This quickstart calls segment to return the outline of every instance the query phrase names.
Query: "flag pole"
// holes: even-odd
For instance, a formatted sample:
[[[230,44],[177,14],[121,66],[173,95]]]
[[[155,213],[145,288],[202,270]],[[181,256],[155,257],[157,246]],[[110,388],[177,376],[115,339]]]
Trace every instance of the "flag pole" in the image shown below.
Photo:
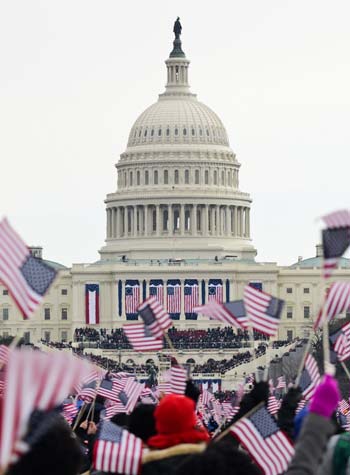
[[[345,361],[342,361],[340,362],[342,367],[343,367],[344,371],[346,374],[346,375],[350,381],[350,373],[344,362]]]

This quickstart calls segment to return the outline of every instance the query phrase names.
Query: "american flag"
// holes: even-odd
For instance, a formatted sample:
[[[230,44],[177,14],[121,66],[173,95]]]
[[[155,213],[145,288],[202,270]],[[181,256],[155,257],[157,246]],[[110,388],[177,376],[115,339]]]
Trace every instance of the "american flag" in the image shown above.
[[[138,311],[144,323],[146,330],[149,335],[159,339],[162,339],[164,332],[168,330],[172,326],[172,322],[168,314],[164,309],[154,297],[149,297],[138,307]]]
[[[162,382],[158,384],[157,388],[156,393],[158,396],[162,393],[166,394],[170,394],[171,392],[171,383],[169,382]]]
[[[302,399],[298,404],[296,410],[296,414],[297,414],[306,406],[307,402],[305,399]]]
[[[326,279],[331,276],[332,272],[337,266],[338,260],[344,253],[350,244],[350,210],[338,210],[322,217],[322,218],[328,228],[322,231],[322,236],[324,260],[323,269],[323,275]]]
[[[339,411],[344,415],[347,415],[349,413],[350,407],[348,402],[344,399],[343,399],[339,402],[338,407]]]
[[[98,389],[97,390],[97,395],[104,397],[113,401],[119,401],[119,395],[120,389],[118,385],[115,382],[108,379],[103,379],[105,380],[102,380],[100,385]]]
[[[32,256],[28,248],[17,233],[13,229],[5,217],[0,223],[0,279],[7,288],[15,301],[24,318],[30,317],[40,303],[56,276],[57,271],[50,267],[41,260]]]
[[[197,281],[193,281],[187,280],[184,285],[184,308],[185,314],[191,314],[195,313],[194,307],[198,306],[199,298],[199,290],[198,283]]]
[[[247,328],[249,323],[248,319],[246,315],[245,308],[242,300],[235,301],[226,303],[218,303],[217,301],[213,300],[202,306],[195,307],[193,310],[201,314],[241,329],[243,328]]]
[[[89,401],[93,400],[96,396],[97,394],[96,385],[96,381],[93,381],[89,383],[84,385],[83,386],[78,394],[79,398],[85,401]]]
[[[346,282],[334,282],[330,287],[325,300],[324,304],[324,308],[319,313],[318,317],[315,322],[314,327],[315,330],[319,329],[323,324],[322,317],[324,310],[327,323],[336,316],[341,313],[345,311],[349,308],[350,304],[350,283]]]
[[[170,372],[170,377],[171,393],[176,394],[184,394],[185,392],[186,386],[187,374],[185,369],[179,366],[172,366]]]
[[[248,284],[244,289],[244,303],[247,315],[253,328],[262,333],[273,336],[277,333],[284,302],[283,300],[274,297],[261,291],[255,289]]]
[[[277,382],[276,389],[284,389],[286,388],[286,384],[285,377],[283,376],[281,376],[277,378]]]
[[[150,281],[149,290],[149,296],[155,298],[162,307],[164,304],[164,288],[163,281],[161,280],[152,280]]]
[[[167,310],[169,314],[180,314],[181,312],[181,287],[180,283],[174,284],[170,284],[168,281],[167,288]]]
[[[144,388],[144,384],[128,378],[124,387],[119,393],[119,401],[123,404],[124,408],[124,412],[128,414],[133,410],[138,400],[141,395]]]
[[[5,380],[6,389],[2,400],[2,414],[7,415],[0,420],[0,466],[3,470],[13,460],[17,460],[19,455],[24,453],[30,448],[20,440],[26,432],[29,419],[32,412],[36,409],[43,411],[49,410],[61,404],[76,382],[86,375],[89,370],[87,363],[61,352],[47,354],[34,351],[22,350],[12,350],[7,365]]]
[[[291,460],[294,454],[294,449],[291,443],[279,428],[275,420],[269,413],[265,407],[258,407],[254,413],[241,419],[231,427],[231,432],[241,443],[260,467],[263,471],[265,475],[279,475],[286,471]]]
[[[337,354],[338,360],[341,362],[345,361],[350,358],[350,341],[348,337],[345,333],[341,332],[335,342],[334,346],[334,350]]]
[[[130,343],[133,347],[135,351],[160,351],[163,347],[163,339],[159,339],[152,336],[148,330],[147,326],[142,323],[133,324],[123,325],[124,332]]]
[[[128,475],[138,475],[142,457],[142,440],[125,430],[109,421],[104,420],[100,424],[100,428],[97,440],[94,447],[93,458],[93,464],[95,469],[103,472],[118,473]]]
[[[270,414],[273,415],[277,414],[278,411],[280,407],[280,403],[276,398],[276,397],[272,395],[268,397],[267,409]]]
[[[137,280],[137,284],[133,285],[125,285],[125,311],[127,315],[136,315],[137,313],[137,308],[140,303],[140,286]]]
[[[79,410],[77,406],[73,403],[64,403],[62,409],[62,414],[66,421],[70,424],[71,424],[77,414]]]
[[[223,411],[225,418],[229,420],[233,418],[232,417],[238,413],[239,409],[239,405],[233,406],[231,402],[225,402],[225,400],[222,404]]]
[[[210,279],[208,283],[208,302],[215,301],[219,303],[223,303],[223,288],[222,281],[220,280]]]
[[[6,364],[8,360],[10,350],[8,349],[10,348],[5,345],[0,345],[0,368]]]
[[[211,401],[213,401],[215,399],[213,394],[209,391],[207,390],[203,390],[202,395],[202,402],[203,406],[207,406],[208,407]]]
[[[311,399],[313,395],[316,388],[320,381],[320,375],[318,367],[316,362],[312,355],[308,354],[305,361],[305,368],[302,373],[299,384],[302,390],[304,399],[307,400]]]

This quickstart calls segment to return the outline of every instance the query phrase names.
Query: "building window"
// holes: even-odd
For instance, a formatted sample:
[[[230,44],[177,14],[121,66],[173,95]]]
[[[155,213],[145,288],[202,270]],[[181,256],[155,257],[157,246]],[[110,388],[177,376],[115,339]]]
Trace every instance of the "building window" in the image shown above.
[[[192,128],[192,136],[195,136],[195,130],[196,129]]]
[[[308,318],[306,319],[310,318],[310,306],[304,306],[303,310],[304,312],[304,318]]]
[[[190,229],[191,223],[190,210],[185,210],[185,231],[189,231]]]
[[[8,290],[6,289],[5,288],[2,292],[2,293],[4,296],[8,295]]]
[[[139,133],[139,137],[141,137],[142,130],[140,129]]]
[[[199,129],[199,135],[202,136],[202,129]]]
[[[214,185],[217,185],[217,172],[215,169],[214,174]]]
[[[66,289],[61,289],[61,295],[68,295],[68,290]]]
[[[152,213],[152,228],[153,232],[156,232],[157,227],[156,210],[154,209]]]
[[[140,171],[137,171],[137,185],[140,185]]]
[[[7,308],[3,308],[2,313],[3,319],[4,321],[9,319],[9,309]]]
[[[144,137],[147,137],[147,128],[144,132]]]
[[[68,309],[66,308],[62,308],[61,311],[61,320],[68,320]]]
[[[310,293],[310,289],[308,288],[304,288],[303,291],[304,294],[309,294]]]
[[[164,184],[168,184],[168,170],[164,170]]]
[[[187,130],[185,127],[183,130],[183,135],[186,136],[187,134]]]
[[[163,231],[167,231],[168,229],[168,211],[166,208],[163,212]]]
[[[160,128],[158,131],[158,136],[161,136],[162,135],[162,131]]]
[[[232,175],[230,170],[228,173],[228,186],[232,186]]]
[[[207,170],[205,170],[205,183],[206,185],[209,184],[209,171]]]
[[[179,184],[179,171],[177,170],[175,170],[174,175],[174,182],[175,184]]]
[[[287,330],[287,339],[288,341],[292,341],[293,339],[293,330]]]
[[[155,136],[154,135],[154,129],[152,129],[151,132],[151,137]]]
[[[67,342],[68,338],[68,332],[66,331],[62,331],[61,334],[61,341],[63,342]]]
[[[225,185],[225,173],[223,170],[221,174],[221,179],[222,185]]]
[[[44,339],[46,342],[50,342],[50,331],[45,331],[44,334]]]
[[[129,185],[132,186],[133,184],[133,173],[134,172],[130,171],[129,176],[129,181],[130,181]]]
[[[206,129],[206,133],[209,138],[209,131],[210,130]]]
[[[146,169],[145,174],[145,185],[148,185],[149,183],[149,173]]]
[[[189,169],[185,170],[185,184],[189,184],[189,170],[187,170]]]
[[[197,184],[198,186],[199,182],[199,170],[195,170],[195,184]]]
[[[154,172],[154,184],[158,184],[158,172],[156,169]]]
[[[293,293],[293,289],[289,287],[287,288],[286,289],[286,293],[288,294],[292,294]]]
[[[287,314],[286,312],[287,319],[292,319],[293,317],[293,307],[289,306],[287,306]]]
[[[50,320],[50,308],[44,308],[44,319],[46,320]]]
[[[175,136],[178,136],[178,128],[175,128]]]
[[[169,136],[170,134],[170,130],[168,127],[166,130],[166,135]]]

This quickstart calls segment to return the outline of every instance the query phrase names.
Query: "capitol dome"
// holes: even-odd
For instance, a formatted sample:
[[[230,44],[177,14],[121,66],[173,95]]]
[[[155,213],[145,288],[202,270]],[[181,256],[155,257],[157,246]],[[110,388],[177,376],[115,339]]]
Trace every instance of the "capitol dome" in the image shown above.
[[[196,95],[191,92],[188,80],[190,62],[183,51],[180,39],[179,35],[174,40],[172,52],[166,61],[167,77],[165,91],[159,95],[158,101],[141,113],[131,128],[126,149],[116,165],[118,175],[116,191],[106,196],[107,225],[106,245],[100,251],[102,258],[108,260],[122,256],[133,259],[196,258],[202,259],[229,255],[239,259],[253,260],[256,254],[250,238],[250,195],[239,190],[239,174],[240,164],[230,146],[225,128],[219,117],[209,107],[198,101]]]
[[[194,97],[175,98],[170,96],[161,96],[158,102],[150,106],[138,117],[131,130],[128,142],[128,148],[141,145],[165,144],[172,143],[195,144],[208,144],[229,146],[227,134],[223,124],[217,114],[204,104],[200,102]]]

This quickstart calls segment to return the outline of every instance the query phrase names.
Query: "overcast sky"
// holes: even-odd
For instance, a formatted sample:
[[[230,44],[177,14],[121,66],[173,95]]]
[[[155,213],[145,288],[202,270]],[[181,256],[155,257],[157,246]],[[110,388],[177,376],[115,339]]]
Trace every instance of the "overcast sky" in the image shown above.
[[[0,0],[0,214],[6,215],[28,244],[43,245],[45,257],[66,264],[96,261],[105,237],[104,195],[116,189],[116,172],[114,165],[125,148],[129,131],[139,114],[163,92],[166,76],[164,61],[171,50],[173,37],[172,28],[177,15],[181,16],[183,48],[191,62],[190,81],[193,92],[219,115],[227,129],[231,145],[241,163],[240,188],[252,194],[252,234],[259,261],[276,261],[281,264],[293,264],[301,254],[304,258],[314,255],[320,227],[316,217],[340,207],[350,207],[350,2],[346,0],[218,0],[214,1],[162,0],[135,1],[107,0]]]

